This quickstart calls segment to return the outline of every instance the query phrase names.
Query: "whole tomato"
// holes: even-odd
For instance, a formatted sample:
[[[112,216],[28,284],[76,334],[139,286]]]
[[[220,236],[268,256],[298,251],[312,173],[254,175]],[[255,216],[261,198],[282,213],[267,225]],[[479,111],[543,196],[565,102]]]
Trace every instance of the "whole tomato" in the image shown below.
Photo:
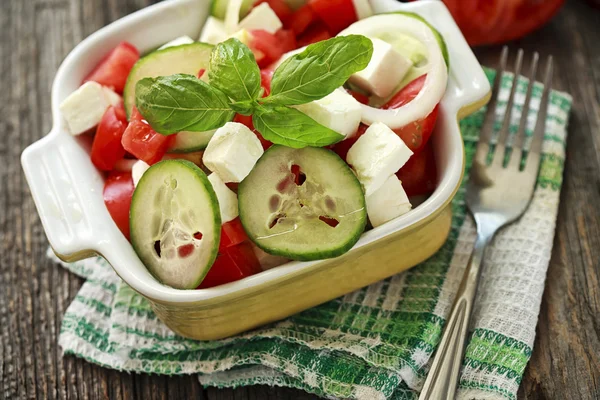
[[[502,43],[522,37],[542,26],[552,18],[563,4],[565,0],[443,0],[471,46]]]

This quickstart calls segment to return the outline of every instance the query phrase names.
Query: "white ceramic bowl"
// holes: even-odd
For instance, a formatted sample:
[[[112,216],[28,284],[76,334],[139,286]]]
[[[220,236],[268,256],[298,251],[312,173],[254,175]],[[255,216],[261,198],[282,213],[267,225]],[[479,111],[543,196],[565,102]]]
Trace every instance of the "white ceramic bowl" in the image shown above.
[[[209,11],[209,0],[170,0],[135,12],[95,32],[74,48],[59,68],[52,89],[52,109],[54,124],[49,134],[26,149],[22,155],[23,168],[50,244],[60,258],[71,261],[99,254],[105,257],[120,277],[134,289],[152,301],[159,316],[179,333],[198,338],[220,337],[226,333],[195,334],[199,330],[183,329],[159,311],[166,303],[171,308],[196,306],[202,308],[232,298],[241,293],[261,292],[277,283],[318,271],[321,265],[332,265],[332,261],[292,262],[245,279],[215,288],[200,290],[178,290],[162,285],[147,270],[109,216],[102,199],[103,175],[91,164],[88,145],[69,134],[59,110],[59,104],[80,85],[85,75],[113,48],[123,40],[131,41],[143,54],[181,35],[197,38]],[[490,90],[486,76],[445,6],[439,1],[422,1],[404,4],[391,0],[371,0],[372,6],[377,13],[401,10],[419,13],[438,29],[447,42],[451,65],[447,92],[442,101],[433,141],[440,178],[437,189],[426,201],[410,212],[382,226],[364,233],[347,257],[371,248],[378,252],[376,243],[419,226],[446,207],[459,186],[463,174],[464,152],[457,119],[468,110],[483,104]],[[240,330],[287,315],[390,275],[401,269],[388,268],[384,274],[354,279],[353,284],[301,304],[280,309],[268,318],[260,318],[240,324]],[[414,265],[420,258],[403,267]],[[339,264],[348,258],[340,258]]]

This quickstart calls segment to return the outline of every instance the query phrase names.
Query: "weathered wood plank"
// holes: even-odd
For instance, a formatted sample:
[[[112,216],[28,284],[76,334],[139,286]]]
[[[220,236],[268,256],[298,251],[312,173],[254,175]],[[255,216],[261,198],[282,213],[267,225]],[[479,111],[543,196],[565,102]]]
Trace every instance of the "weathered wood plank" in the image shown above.
[[[202,389],[194,376],[170,377],[120,373],[95,366],[73,357],[63,357],[57,344],[62,316],[82,283],[80,279],[53,265],[45,258],[46,240],[20,168],[19,155],[23,148],[46,133],[51,126],[49,93],[53,77],[61,61],[76,43],[102,26],[153,2],[149,0],[29,0],[5,0],[0,3],[0,74],[3,84],[0,96],[0,249],[4,257],[0,258],[0,393],[6,398],[91,399],[141,399],[202,398],[214,400],[286,399],[313,399],[317,397],[299,391],[261,386],[232,390]],[[526,399],[600,399],[600,53],[597,49],[600,42],[600,14],[579,1],[569,1],[560,15],[546,28],[510,46],[556,54],[558,67],[554,86],[574,95],[574,110],[571,121],[566,174],[554,250],[542,305],[536,345],[520,391],[520,397]],[[487,65],[494,66],[499,49],[492,47],[477,50],[478,57]]]

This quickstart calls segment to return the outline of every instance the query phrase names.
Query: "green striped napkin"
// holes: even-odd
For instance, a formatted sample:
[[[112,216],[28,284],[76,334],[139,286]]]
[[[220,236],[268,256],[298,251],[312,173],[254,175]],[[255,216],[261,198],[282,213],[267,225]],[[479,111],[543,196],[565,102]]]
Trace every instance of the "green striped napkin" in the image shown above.
[[[147,301],[122,282],[102,258],[93,258],[65,266],[87,280],[64,316],[59,344],[65,352],[104,366],[121,370],[165,374],[197,374],[202,385],[224,387],[260,384],[294,387],[326,397],[366,399],[415,399],[423,382],[433,353],[440,339],[445,320],[475,239],[474,223],[466,215],[462,188],[453,202],[453,225],[448,241],[437,254],[417,267],[284,320],[226,340],[202,342],[180,338],[156,318]],[[502,231],[486,254],[486,263],[472,322],[472,336],[468,344],[458,397],[462,399],[514,399],[532,350],[539,308],[552,246],[565,156],[566,128],[571,102],[568,94],[552,92],[540,176],[531,206],[519,222]],[[483,116],[482,110],[461,122],[467,158],[467,169],[474,153]],[[529,135],[535,122],[541,91],[539,84],[535,89],[529,124]],[[504,76],[500,104],[506,106],[511,77]],[[515,103],[523,104],[526,80],[521,78]],[[516,128],[521,107],[517,105],[513,118],[513,132]],[[491,81],[494,71],[487,71]]]

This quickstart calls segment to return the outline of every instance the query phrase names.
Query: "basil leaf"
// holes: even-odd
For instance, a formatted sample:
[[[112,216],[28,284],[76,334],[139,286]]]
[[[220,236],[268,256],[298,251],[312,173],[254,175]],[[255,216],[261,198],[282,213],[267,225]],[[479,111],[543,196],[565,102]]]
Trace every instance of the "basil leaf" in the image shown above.
[[[341,141],[344,136],[320,124],[305,114],[296,109],[285,106],[278,106],[264,105],[258,107],[253,115],[253,124],[255,129],[259,131],[264,138],[274,143],[294,148],[301,148],[309,146],[320,147],[326,146]]]
[[[350,35],[337,37],[310,45],[302,52],[287,59],[276,69],[271,82],[271,95],[264,99],[265,103],[291,105],[303,104],[323,98],[345,83],[348,78],[354,73],[364,69],[368,64],[371,58],[373,50],[372,40],[360,35]]]
[[[209,71],[208,75],[210,84],[229,96],[232,99],[236,101],[251,101],[255,100],[260,96],[261,90],[261,82],[260,71],[253,54],[248,47],[235,38],[231,38],[216,45],[211,54]]]
[[[235,114],[230,108],[227,96],[217,89],[210,86],[192,75],[180,74],[175,75],[141,79],[136,85],[136,106],[144,118],[156,132],[167,135],[183,131],[190,131],[201,132],[218,128],[232,120]]]
[[[247,116],[252,114],[254,112],[255,108],[258,104],[256,101],[240,101],[242,102],[238,102],[232,103],[230,105],[231,109],[235,111],[240,114]]]

